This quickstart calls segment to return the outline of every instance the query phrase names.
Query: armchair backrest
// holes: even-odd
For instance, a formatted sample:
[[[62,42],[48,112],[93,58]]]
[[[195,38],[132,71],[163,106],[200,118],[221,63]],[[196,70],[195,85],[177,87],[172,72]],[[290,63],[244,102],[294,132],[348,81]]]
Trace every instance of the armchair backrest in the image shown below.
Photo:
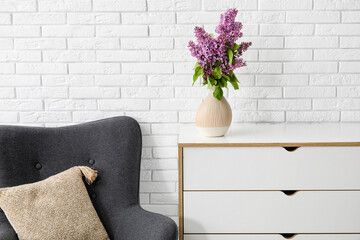
[[[14,126],[0,126],[0,188],[14,186],[39,181],[72,167],[80,165],[92,167],[99,171],[99,176],[92,186],[87,186],[89,194],[102,222],[111,238],[116,225],[115,217],[128,207],[139,204],[139,187],[140,165],[142,142],[140,127],[134,119],[127,117],[115,117],[107,119],[71,126],[55,128],[26,127]],[[0,211],[0,221],[7,221],[2,211]]]

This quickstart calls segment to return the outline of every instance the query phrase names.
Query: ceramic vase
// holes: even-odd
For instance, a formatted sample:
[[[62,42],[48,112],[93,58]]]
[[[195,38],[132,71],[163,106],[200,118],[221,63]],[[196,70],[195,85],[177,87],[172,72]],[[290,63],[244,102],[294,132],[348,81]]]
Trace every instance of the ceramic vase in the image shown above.
[[[225,97],[223,96],[221,102],[213,96],[214,89],[212,89],[209,94],[202,103],[199,107],[197,111],[195,120],[197,128],[202,135],[208,137],[220,137],[225,135],[229,128],[231,124],[232,118],[232,111],[230,106]]]

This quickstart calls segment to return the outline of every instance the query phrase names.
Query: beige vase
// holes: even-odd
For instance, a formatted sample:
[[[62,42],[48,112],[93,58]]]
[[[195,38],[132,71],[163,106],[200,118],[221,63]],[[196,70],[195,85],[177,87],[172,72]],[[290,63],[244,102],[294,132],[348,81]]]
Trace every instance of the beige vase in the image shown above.
[[[224,136],[231,124],[232,118],[232,111],[230,106],[225,97],[223,96],[221,102],[213,96],[214,88],[205,99],[199,107],[196,114],[196,120],[195,118],[196,125],[199,131],[203,136],[210,137],[217,137]]]

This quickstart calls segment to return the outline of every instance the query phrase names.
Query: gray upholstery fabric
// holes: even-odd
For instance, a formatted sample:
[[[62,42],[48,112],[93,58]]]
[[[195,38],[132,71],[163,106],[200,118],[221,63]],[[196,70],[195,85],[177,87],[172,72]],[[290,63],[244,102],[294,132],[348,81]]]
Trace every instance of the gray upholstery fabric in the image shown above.
[[[177,226],[171,219],[158,214],[151,213],[144,210],[139,206],[139,183],[142,140],[140,127],[134,119],[127,117],[115,117],[107,119],[72,126],[56,128],[47,128],[8,126],[0,126],[0,188],[14,186],[39,181],[74,166],[82,165],[94,167],[99,173],[99,177],[91,186],[87,186],[89,194],[92,199],[93,204],[111,239],[116,240],[177,240]],[[17,239],[16,235],[6,219],[4,213],[0,211],[0,240],[8,240]]]
[[[1,222],[0,225],[0,239],[3,240],[16,240],[18,239],[16,234],[10,224],[9,224],[5,222]]]

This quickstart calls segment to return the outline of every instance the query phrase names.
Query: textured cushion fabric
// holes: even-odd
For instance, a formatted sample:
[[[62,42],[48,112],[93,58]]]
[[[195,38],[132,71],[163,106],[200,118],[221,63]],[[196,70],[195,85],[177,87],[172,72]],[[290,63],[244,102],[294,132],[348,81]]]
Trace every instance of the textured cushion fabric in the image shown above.
[[[9,187],[39,181],[75,166],[91,166],[98,170],[100,176],[91,186],[86,186],[94,206],[111,240],[136,240],[136,238],[130,238],[128,232],[136,232],[137,236],[142,236],[141,240],[175,240],[177,233],[176,224],[169,218],[155,214],[145,214],[155,216],[156,220],[153,224],[157,231],[173,231],[167,234],[175,237],[168,238],[166,234],[160,238],[151,238],[152,228],[138,228],[130,222],[128,227],[127,221],[142,223],[147,226],[148,218],[131,209],[139,209],[141,213],[146,212],[139,207],[139,187],[140,165],[142,146],[142,138],[139,125],[133,118],[121,116],[71,126],[56,128],[23,127],[19,126],[0,126],[0,188]],[[5,216],[0,210],[0,240],[7,240],[7,238],[1,238],[1,229],[8,231],[8,221]],[[165,230],[161,227],[165,225],[172,225]]]
[[[82,172],[88,182],[92,182],[96,177],[96,172],[87,167],[74,167],[70,169],[39,182],[12,187],[0,189],[0,207],[5,213],[8,219],[18,235],[19,239],[44,240],[62,239],[71,240],[87,239],[88,240],[108,240],[109,238],[92,204],[82,179]]]

